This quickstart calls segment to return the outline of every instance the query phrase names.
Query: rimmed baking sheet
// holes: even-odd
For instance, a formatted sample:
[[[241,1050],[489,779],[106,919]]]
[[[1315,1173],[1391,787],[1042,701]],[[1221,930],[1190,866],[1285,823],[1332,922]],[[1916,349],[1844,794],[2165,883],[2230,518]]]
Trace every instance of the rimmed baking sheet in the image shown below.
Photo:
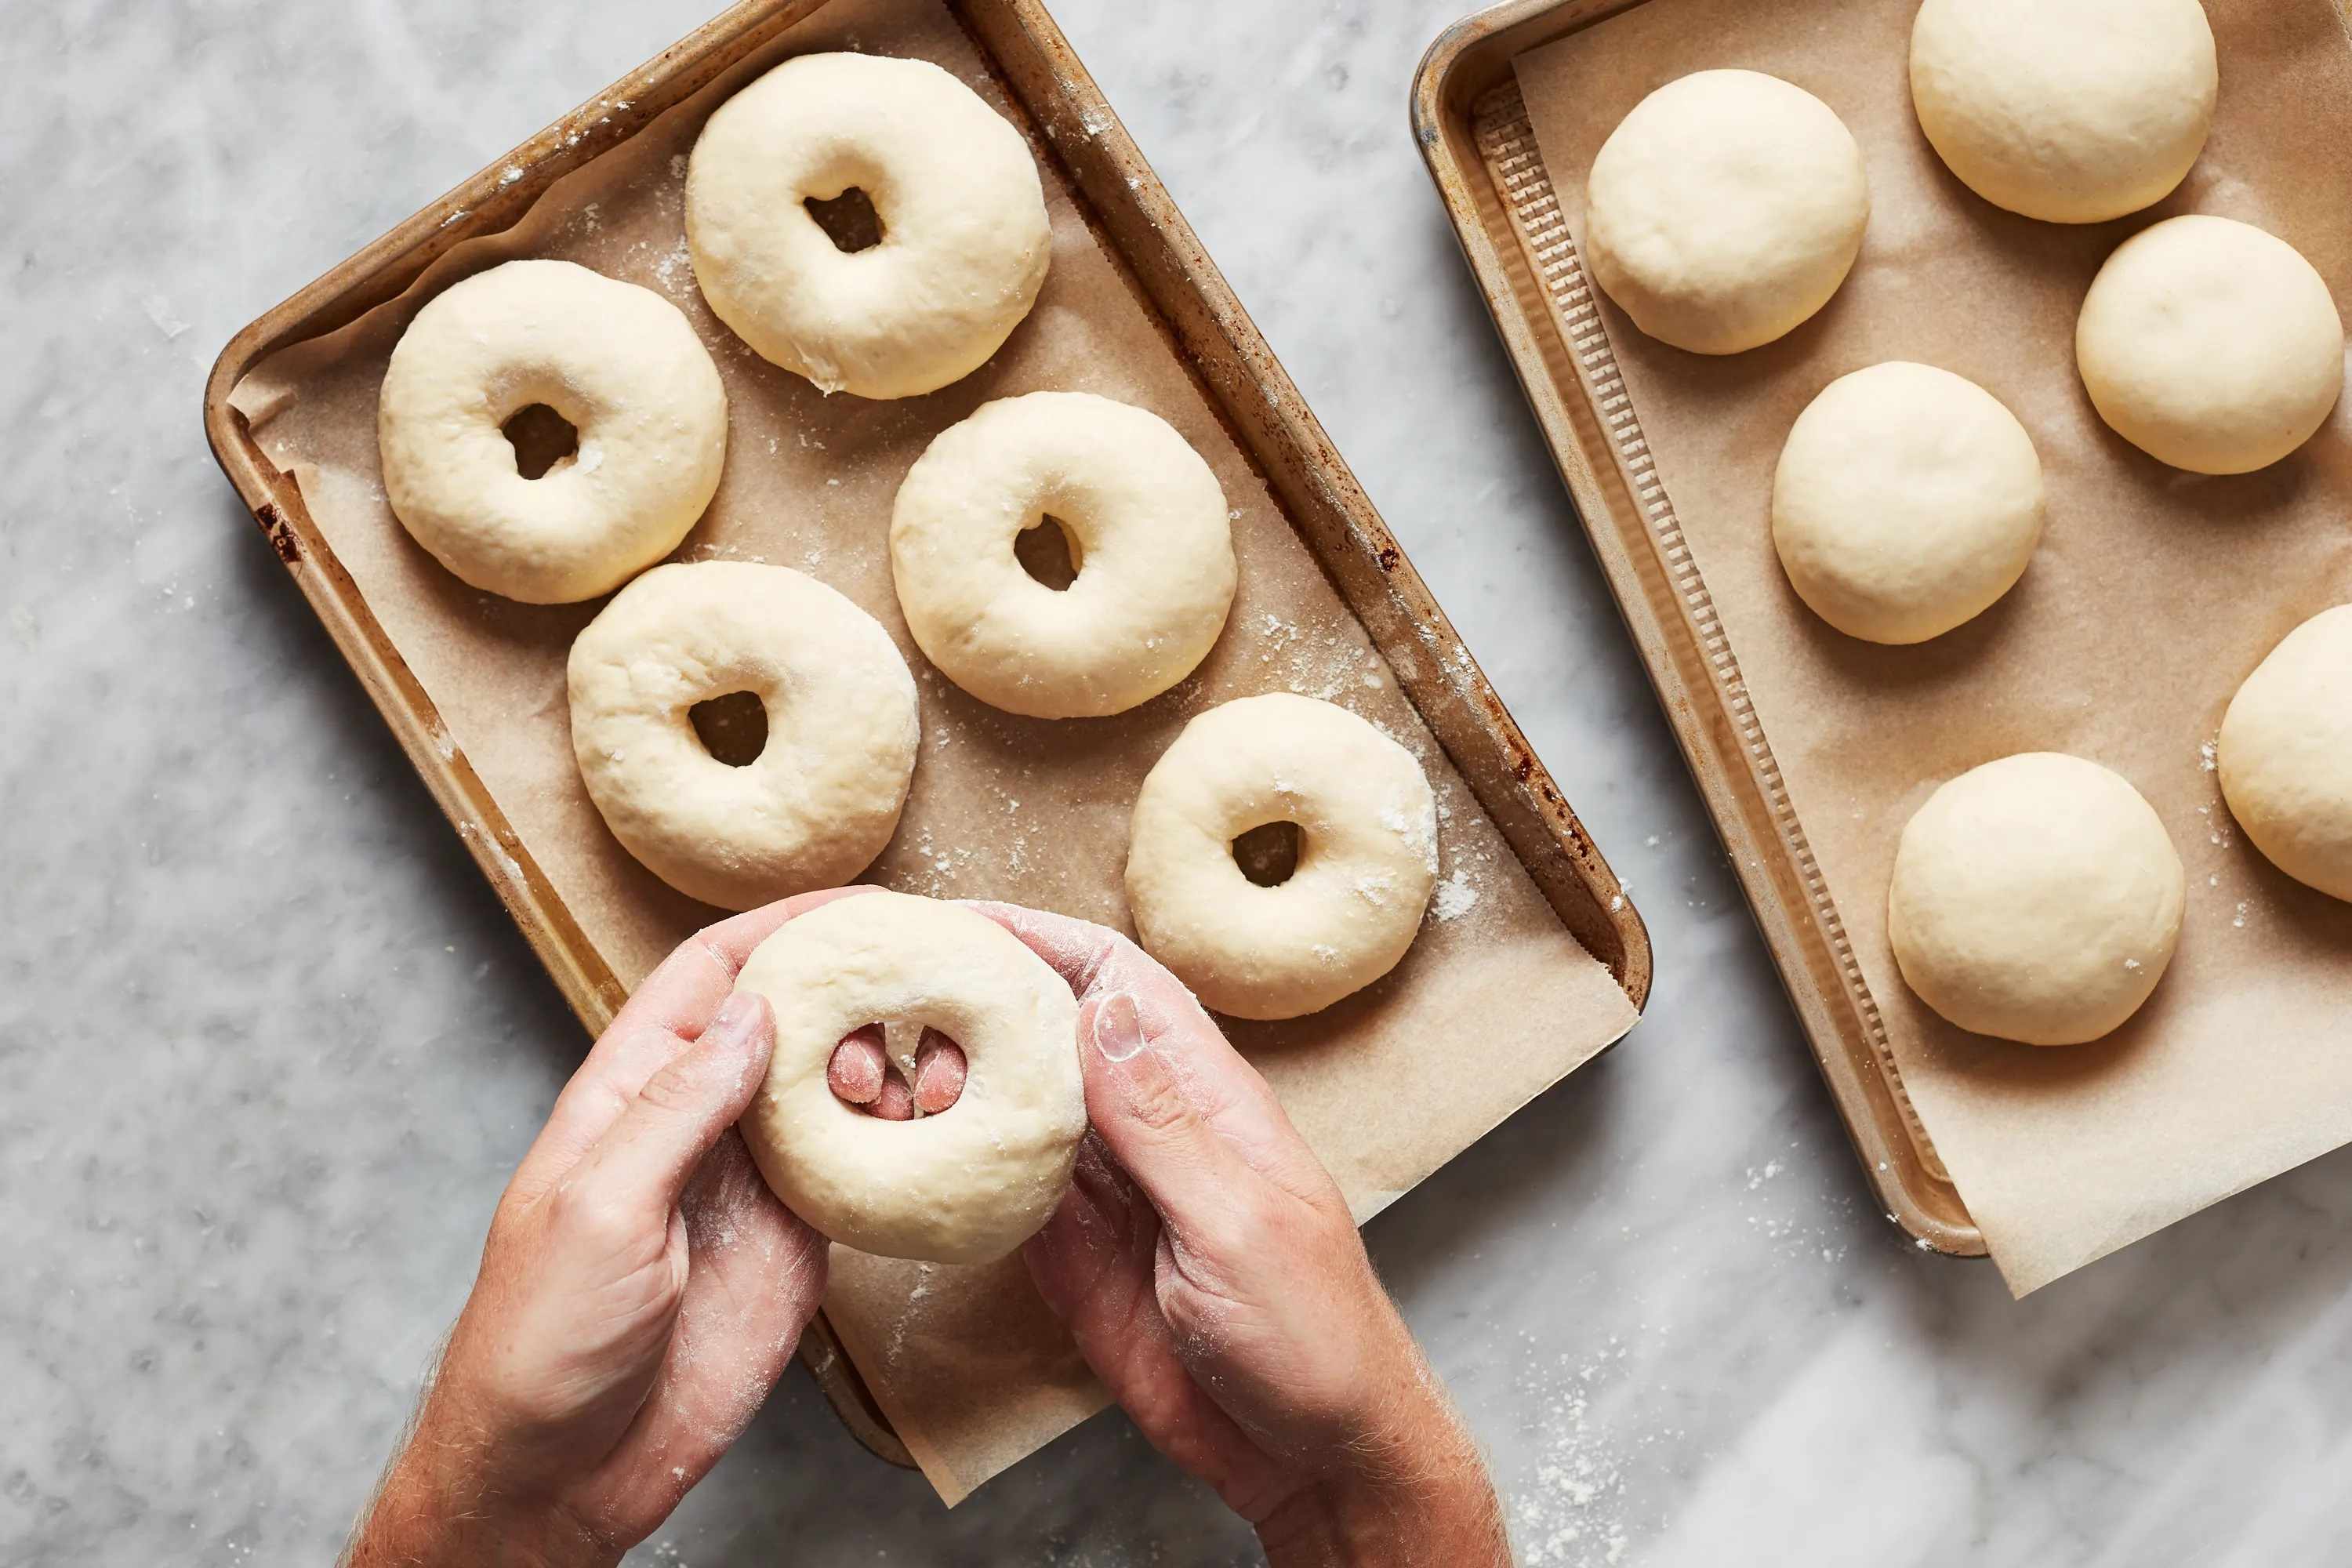
[[[463,589],[406,540],[383,505],[371,432],[383,358],[415,306],[449,279],[512,255],[560,255],[667,292],[712,346],[730,396],[730,458],[718,500],[679,554],[767,560],[811,571],[877,615],[920,671],[925,741],[905,824],[871,878],[914,892],[1013,898],[1118,924],[1126,810],[1143,771],[1190,714],[1245,691],[1298,689],[1355,708],[1414,750],[1440,792],[1443,888],[1421,941],[1391,978],[1314,1019],[1234,1030],[1366,1215],[1631,1026],[1649,981],[1647,939],[1607,868],[1040,7],[919,0],[836,0],[803,22],[804,5],[741,6],[530,143],[239,336],[216,373],[207,416],[218,452],[493,879],[592,1027],[667,947],[711,915],[644,874],[602,831],[569,763],[560,664],[593,606],[523,607]],[[678,162],[717,98],[785,54],[849,46],[934,58],[959,74],[1030,134],[1047,182],[1055,258],[1039,308],[989,368],[933,397],[885,405],[829,398],[751,355],[703,310],[679,241]],[[1243,584],[1232,627],[1202,671],[1167,697],[1121,719],[1061,726],[1014,719],[977,705],[923,667],[898,616],[883,543],[890,493],[929,438],[986,398],[1047,385],[1093,390],[1153,407],[1210,459],[1232,504]],[[988,1271],[927,1268],[838,1251],[826,1315],[879,1411],[950,1501],[1101,1403],[1013,1263]],[[1547,1021],[1504,1071],[1463,1069],[1493,996],[1509,994]],[[610,143],[585,161],[573,149],[609,133]]]
[[[2341,13],[2326,0],[2213,0],[2222,79],[2220,117],[2202,161],[2173,198],[2137,218],[2079,229],[2035,224],[1990,208],[1951,180],[1915,127],[1904,68],[1911,9],[1846,0],[1760,8],[1717,0],[1645,0],[1641,5],[1511,5],[1472,19],[1433,48],[1418,100],[1424,148],[1675,725],[1843,1110],[1889,1206],[1927,1245],[1991,1252],[2020,1293],[2352,1137],[2352,1054],[2340,1049],[2352,981],[2352,911],[2281,878],[2233,832],[2204,749],[2238,680],[2287,628],[2352,593],[2352,414],[2345,409],[2298,455],[2255,476],[2208,480],[2162,468],[2105,431],[2080,391],[2070,352],[2074,308],[2101,260],[2127,233],[2176,211],[2212,211],[2254,222],[2294,241],[2340,289],[2352,276],[2352,68]],[[2189,925],[2176,968],[2139,1020],[2100,1047],[2041,1053],[1969,1037],[1928,1015],[1895,977],[1883,932],[1885,877],[1900,826],[1935,784],[1990,758],[2029,748],[2078,751],[2122,770],[2158,805],[2191,869]],[[1606,132],[1650,89],[1690,70],[1735,65],[1786,76],[1837,109],[1862,142],[1873,188],[1873,222],[1853,278],[1820,317],[1777,344],[1729,360],[1703,360],[1648,341],[1587,285],[1575,253],[1583,171]],[[2051,533],[2021,587],[1976,624],[1916,650],[1874,648],[1829,632],[1788,591],[1768,540],[1769,471],[1797,410],[1835,375],[1892,357],[1943,364],[1993,390],[2033,431],[2050,484]]]

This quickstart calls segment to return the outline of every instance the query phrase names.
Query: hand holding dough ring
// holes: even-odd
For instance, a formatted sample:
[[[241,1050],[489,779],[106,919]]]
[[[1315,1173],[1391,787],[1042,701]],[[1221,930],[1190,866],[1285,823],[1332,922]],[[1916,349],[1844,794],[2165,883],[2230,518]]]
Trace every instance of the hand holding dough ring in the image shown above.
[[[1097,717],[1123,711],[1158,696],[1195,669],[1222,635],[1236,587],[1236,571],[1226,500],[1213,471],[1170,425],[1149,411],[1088,394],[1043,392],[989,403],[937,437],[908,473],[895,501],[890,538],[894,584],[910,630],[924,652],[959,688],[1003,710],[1042,718]],[[1051,514],[1066,527],[1077,575],[1059,591],[1031,577],[1015,555],[1016,538]]]
[[[734,95],[711,114],[693,150],[686,184],[686,226],[696,278],[713,312],[764,358],[808,378],[822,390],[879,399],[920,395],[959,380],[988,361],[1033,307],[1049,265],[1050,226],[1036,166],[1021,134],[954,76],[925,60],[831,52],[788,59]],[[853,187],[865,192],[883,226],[879,244],[844,253],[803,205],[838,197]]]
[[[377,428],[386,498],[398,520],[446,568],[470,585],[533,605],[578,602],[606,593],[675,549],[702,514],[719,483],[726,448],[727,404],[716,366],[685,316],[661,295],[565,261],[512,260],[455,283],[421,308],[393,351],[381,392]],[[532,404],[547,405],[577,429],[577,452],[535,479],[523,479],[502,425]]]
[[[1135,805],[1125,883],[1141,945],[1218,1012],[1250,1019],[1286,1018],[1317,1011],[1383,976],[1402,959],[1419,930],[1437,874],[1434,797],[1412,754],[1360,717],[1327,702],[1289,693],[1272,693],[1228,702],[1193,719],[1148,774]],[[1298,825],[1300,844],[1295,872],[1277,886],[1262,887],[1248,879],[1234,858],[1233,840],[1254,828],[1285,820]]]
[[[915,684],[896,646],[876,620],[836,591],[788,567],[709,560],[660,566],[631,582],[575,639],[567,664],[574,752],[590,796],[618,840],[666,882],[692,897],[735,910],[851,880],[883,849],[895,830],[915,766],[919,725]],[[767,712],[768,741],[757,759],[740,768],[717,760],[703,745],[688,717],[695,704],[740,690],[757,694]]]
[[[788,1206],[831,1239],[877,1255],[974,1264],[1005,1257],[1046,1222],[1066,1189],[1087,1114],[1076,1045],[1077,1005],[1067,982],[999,924],[962,906],[885,890],[839,899],[792,920],[753,951],[739,976],[739,988],[766,995],[776,1017],[775,1045],[766,1082],[739,1125],[764,1178]],[[827,1067],[842,1037],[867,1024],[893,1019],[931,1026],[960,1045],[968,1066],[961,1094],[947,1111],[908,1121],[883,1121],[843,1102],[827,1082]]]

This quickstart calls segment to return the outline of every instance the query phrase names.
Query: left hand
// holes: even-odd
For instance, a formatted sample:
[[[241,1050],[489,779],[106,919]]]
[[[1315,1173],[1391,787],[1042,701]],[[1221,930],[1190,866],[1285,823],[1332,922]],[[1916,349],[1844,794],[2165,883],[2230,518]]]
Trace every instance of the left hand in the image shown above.
[[[765,1000],[733,988],[751,950],[785,921],[841,892],[789,900],[709,927],[678,948],[637,990],[563,1090],[497,1207],[476,1286],[459,1318],[411,1434],[352,1544],[351,1564],[607,1563],[655,1530],[740,1434],[782,1373],[824,1294],[825,1242],[772,1195],[732,1126],[764,1081],[774,1023]]]

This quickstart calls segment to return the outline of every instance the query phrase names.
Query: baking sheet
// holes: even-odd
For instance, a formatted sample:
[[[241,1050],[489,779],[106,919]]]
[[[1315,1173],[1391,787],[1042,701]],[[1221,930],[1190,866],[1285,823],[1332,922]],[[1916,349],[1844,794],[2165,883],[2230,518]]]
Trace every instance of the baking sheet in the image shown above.
[[[852,597],[888,626],[918,673],[925,735],[900,833],[867,879],[931,896],[1003,897],[1121,926],[1127,814],[1143,773],[1189,717],[1230,698],[1278,688],[1326,698],[1360,711],[1414,751],[1439,793],[1442,887],[1420,941],[1391,977],[1312,1019],[1231,1027],[1335,1173],[1359,1217],[1366,1218],[1632,1026],[1633,1008],[1605,970],[1570,939],[1397,688],[1394,674],[1340,602],[1047,164],[1054,266],[1034,316],[982,372],[931,397],[885,404],[831,398],[752,355],[702,307],[683,244],[679,181],[695,131],[716,101],[785,54],[855,46],[937,60],[1011,114],[970,39],[935,0],[839,0],[589,167],[552,185],[516,229],[456,248],[406,293],[338,333],[289,349],[255,368],[233,396],[266,451],[297,478],[315,521],[441,713],[449,751],[469,760],[537,864],[614,973],[630,984],[713,912],[666,889],[609,839],[570,760],[562,664],[571,639],[597,606],[523,606],[464,587],[413,544],[385,508],[373,437],[376,391],[390,348],[417,304],[457,276],[518,255],[562,257],[661,290],[684,310],[717,358],[730,402],[730,453],[718,499],[677,555],[761,560],[803,569]],[[901,476],[932,437],[988,398],[1045,387],[1092,391],[1153,408],[1212,463],[1232,505],[1242,581],[1231,626],[1203,668],[1163,699],[1114,720],[1058,723],[1004,716],[962,695],[922,662],[898,614],[885,549],[889,504]],[[826,1314],[908,1449],[950,1503],[1100,1406],[1104,1399],[1033,1293],[1019,1259],[979,1270],[883,1260],[836,1248]],[[1542,1021],[1495,1051],[1491,1001],[1509,996],[1515,1017]]]
[[[1738,66],[1786,77],[1837,110],[1862,144],[1872,189],[1871,222],[1854,274],[1819,317],[1779,342],[1728,360],[1689,355],[1645,338],[1605,300],[1601,306],[1629,403],[1708,590],[1919,1115],[2011,1287],[2019,1295],[2352,1138],[2352,909],[2284,879],[2233,830],[2206,750],[2236,685],[2276,640],[2313,613],[2352,598],[2352,407],[2288,460],[2254,475],[2208,479],[2162,468],[2105,430],[2082,392],[2071,353],[2074,312],[2100,262],[2129,233],[2178,212],[2212,212],[2260,225],[2301,248],[2344,300],[2352,279],[2352,50],[2329,0],[2209,0],[2222,79],[2216,125],[2204,154],[2179,192],[2145,215],[2083,229],[2037,224],[1982,204],[1948,174],[1916,127],[1906,69],[1912,6],[1859,0],[1758,7],[1736,0],[1652,0],[1519,58],[1516,74],[1570,233],[1582,234],[1584,173],[1610,129],[1650,90],[1691,70]],[[1938,783],[1990,758],[2037,748],[2076,752],[2119,770],[2156,804],[2189,867],[2190,899],[2179,955],[2148,1007],[2107,1042],[2046,1052],[1966,1035],[1932,1016],[1902,984],[1885,939],[1884,896],[1901,826]],[[2020,587],[1972,625],[1916,649],[1884,648],[1843,637],[1810,615],[1787,585],[1769,541],[1769,478],[1790,425],[1815,392],[1843,373],[1897,357],[1934,363],[1974,379],[2005,402],[2032,433],[2045,469],[2051,518],[2044,544]]]

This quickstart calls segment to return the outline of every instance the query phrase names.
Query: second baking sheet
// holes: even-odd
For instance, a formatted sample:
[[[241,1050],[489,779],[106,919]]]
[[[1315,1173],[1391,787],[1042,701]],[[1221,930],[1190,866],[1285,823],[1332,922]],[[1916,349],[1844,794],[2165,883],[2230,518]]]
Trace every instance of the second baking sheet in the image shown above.
[[[2352,51],[2330,0],[2208,0],[2221,61],[2221,109],[2208,149],[2180,192],[2137,217],[2081,229],[2038,224],[1990,208],[1953,181],[1916,128],[1905,70],[1912,6],[1849,0],[1757,7],[1736,0],[1649,0],[1519,58],[1517,75],[1570,230],[1581,234],[1584,171],[1614,123],[1655,86],[1698,68],[1741,66],[1785,77],[1830,103],[1863,145],[1873,211],[1860,263],[1831,306],[1780,342],[1727,360],[1691,356],[1643,338],[1612,305],[1601,307],[1625,404],[1697,565],[1917,1112],[2011,1287],[2021,1294],[2225,1196],[2352,1139],[2352,912],[2273,871],[2233,830],[2204,750],[2238,681],[2282,635],[2317,610],[2352,598],[2352,410],[2346,407],[2294,458],[2254,475],[2210,479],[2163,468],[2105,431],[2082,393],[2071,353],[2075,308],[2105,254],[2146,223],[2183,211],[2214,212],[2267,227],[2304,250],[2342,299],[2352,283]],[[2179,958],[2151,1005],[2120,1034],[2095,1047],[2044,1052],[1968,1036],[1930,1015],[1901,984],[1885,940],[1884,891],[1901,826],[1937,783],[1992,757],[2036,748],[2077,752],[2124,772],[2157,805],[2189,868],[2191,900]],[[1886,359],[1921,360],[1970,377],[2004,400],[2035,437],[2049,486],[2048,539],[2019,589],[1974,624],[1916,649],[1885,648],[1843,638],[1810,615],[1789,589],[1769,539],[1769,480],[1783,437],[1803,404],[1836,375]]]

